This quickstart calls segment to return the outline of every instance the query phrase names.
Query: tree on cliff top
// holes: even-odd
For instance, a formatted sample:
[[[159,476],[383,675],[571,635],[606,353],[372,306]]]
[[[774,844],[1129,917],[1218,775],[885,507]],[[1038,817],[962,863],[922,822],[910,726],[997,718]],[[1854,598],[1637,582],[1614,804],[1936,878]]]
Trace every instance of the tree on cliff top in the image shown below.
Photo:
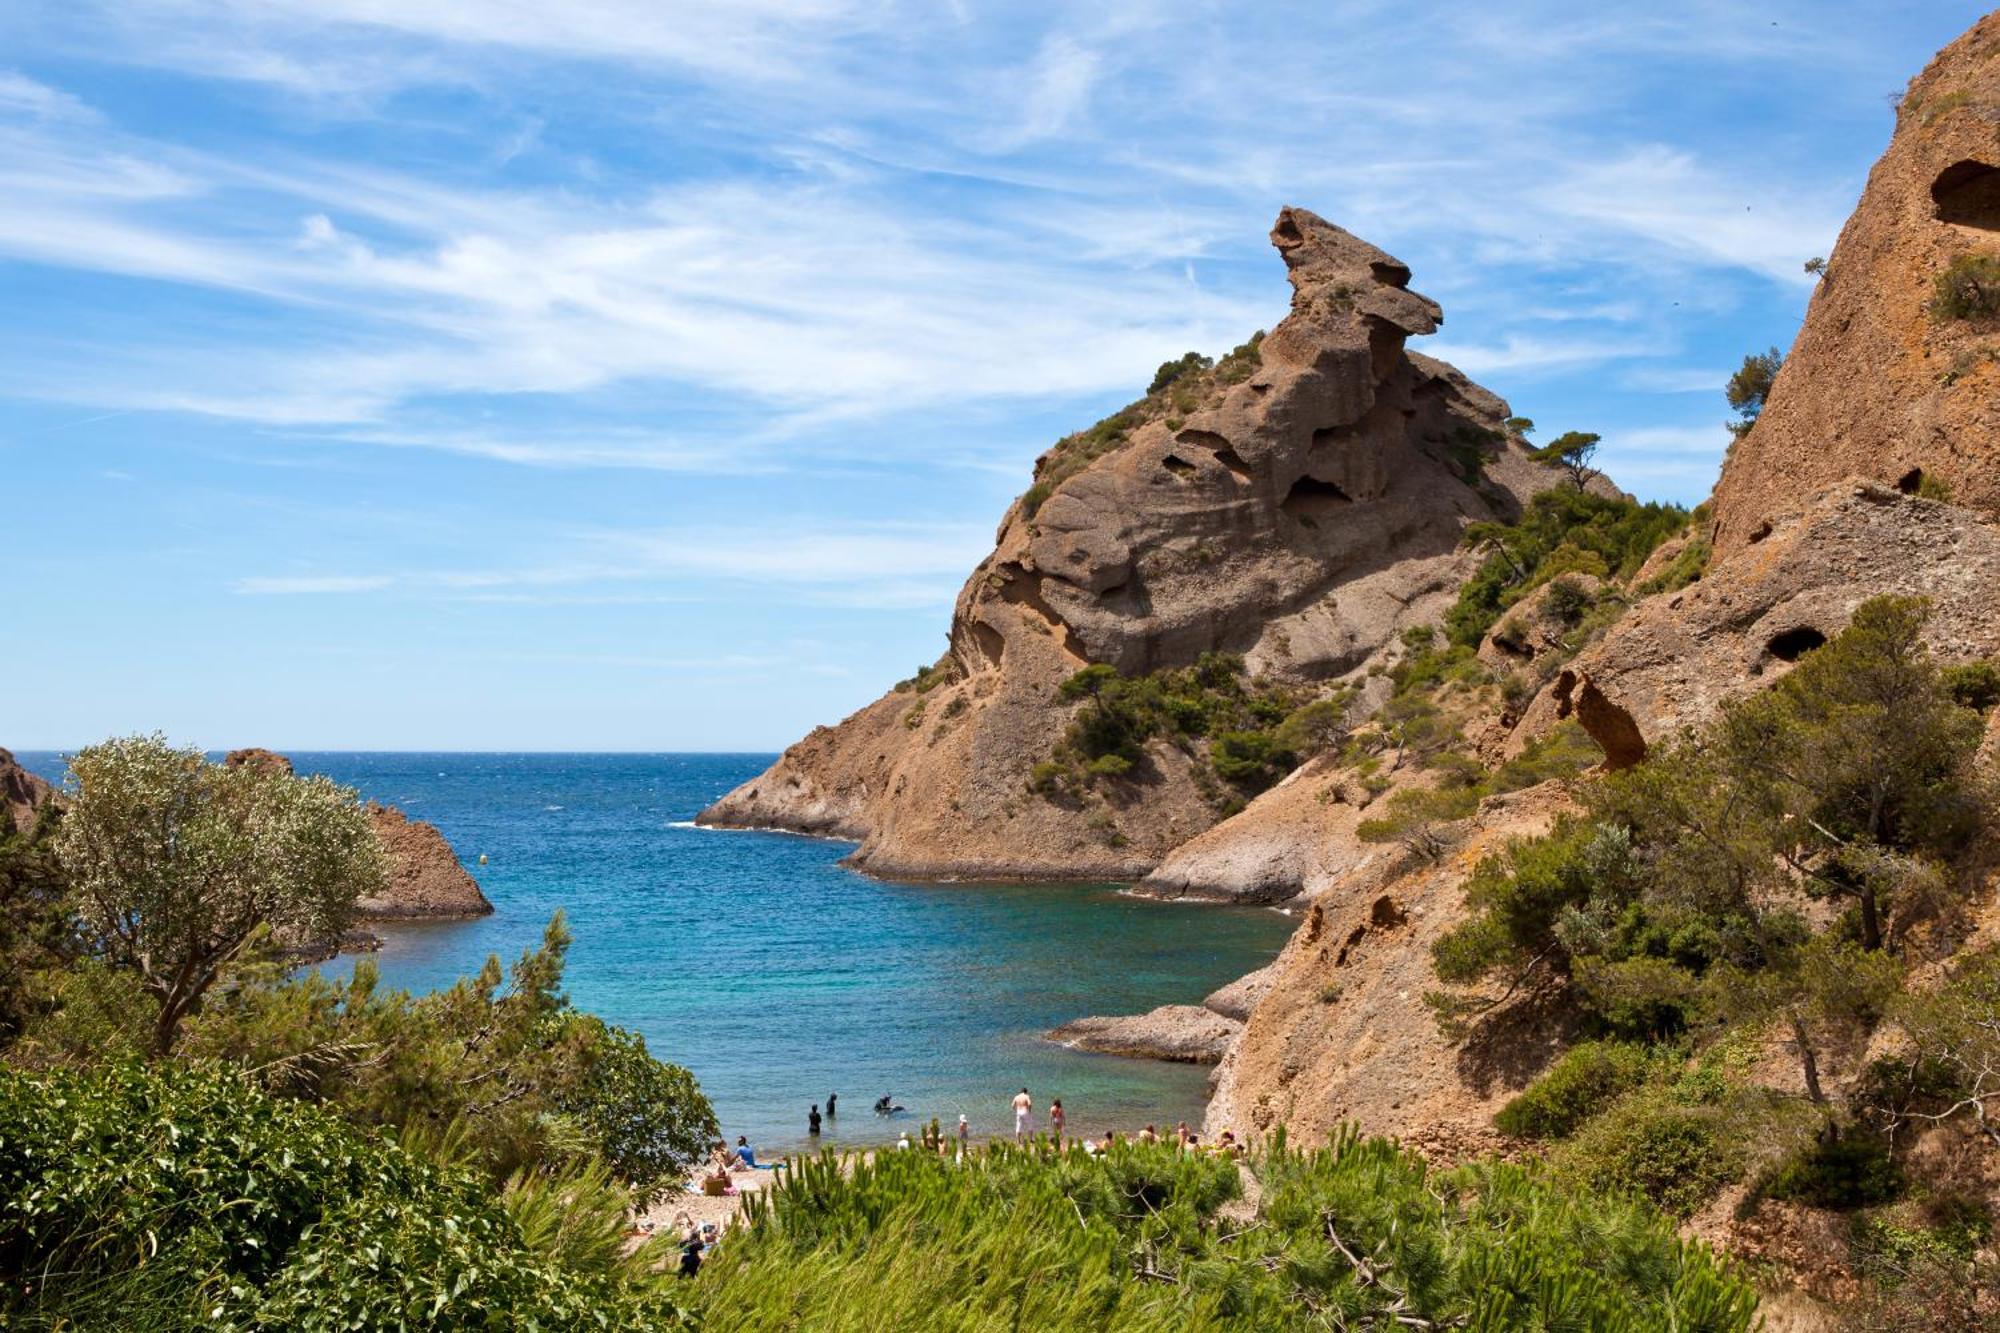
[[[70,886],[89,950],[113,967],[130,970],[158,1008],[150,1043],[155,1056],[170,1052],[181,1024],[228,965],[270,934],[309,942],[331,938],[347,927],[356,897],[380,891],[385,876],[381,851],[355,792],[321,777],[296,778],[261,766],[227,768],[207,763],[197,749],[177,749],[157,735],[120,738],[82,749],[70,763],[75,790],[54,840],[57,861]]]
[[[1569,431],[1532,453],[1534,460],[1565,470],[1571,487],[1580,492],[1600,473],[1591,464],[1602,437],[1595,433]]]

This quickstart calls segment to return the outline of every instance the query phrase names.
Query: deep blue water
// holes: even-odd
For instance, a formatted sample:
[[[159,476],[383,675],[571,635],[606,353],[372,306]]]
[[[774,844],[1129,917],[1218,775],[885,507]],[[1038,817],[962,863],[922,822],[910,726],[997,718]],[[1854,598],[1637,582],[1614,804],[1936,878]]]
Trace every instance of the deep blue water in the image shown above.
[[[293,760],[440,827],[497,908],[493,917],[469,923],[374,927],[386,942],[378,958],[385,983],[418,991],[445,985],[497,952],[506,963],[537,943],[552,912],[564,911],[574,937],[565,984],[574,1003],[643,1034],[654,1053],[695,1071],[725,1126],[771,1153],[804,1142],[806,1106],[837,1090],[841,1107],[823,1142],[880,1142],[934,1114],[948,1125],[963,1111],[980,1134],[1007,1129],[1007,1097],[1026,1083],[1042,1105],[1061,1096],[1074,1131],[1197,1118],[1205,1097],[1206,1069],[1076,1053],[1039,1039],[1045,1029],[1079,1014],[1131,1012],[1198,997],[1274,956],[1292,922],[1269,910],[1163,903],[1131,897],[1112,885],[910,885],[878,881],[838,867],[845,844],[776,834],[700,830],[688,823],[701,806],[769,764],[772,755],[641,755],[294,753]],[[886,1122],[868,1109],[886,1091],[912,1113]],[[19,754],[29,769],[59,780],[58,755]]]

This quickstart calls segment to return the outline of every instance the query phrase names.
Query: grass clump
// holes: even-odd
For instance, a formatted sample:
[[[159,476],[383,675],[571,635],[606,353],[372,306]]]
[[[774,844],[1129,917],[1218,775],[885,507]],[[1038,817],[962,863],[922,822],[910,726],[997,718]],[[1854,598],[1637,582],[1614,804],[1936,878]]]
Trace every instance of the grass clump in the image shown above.
[[[1552,1140],[1565,1138],[1644,1080],[1650,1063],[1646,1049],[1631,1043],[1588,1041],[1568,1049],[1543,1075],[1496,1113],[1495,1122],[1500,1129],[1517,1137]]]
[[[1438,1173],[1388,1141],[1344,1132],[1320,1150],[1293,1152],[1280,1137],[1254,1164],[1264,1201],[1252,1226],[1217,1213],[1239,1190],[1236,1162],[1152,1145],[1118,1145],[1102,1157],[1000,1146],[954,1162],[916,1153],[884,1153],[867,1162],[812,1161],[749,1208],[750,1227],[693,1287],[705,1328],[718,1333],[804,1328],[834,1332],[937,1327],[1145,1333],[1201,1328],[1223,1333],[1412,1325],[1485,1329],[1671,1327],[1708,1333],[1747,1331],[1756,1316],[1751,1284],[1640,1202],[1574,1193],[1534,1170],[1487,1162]]]

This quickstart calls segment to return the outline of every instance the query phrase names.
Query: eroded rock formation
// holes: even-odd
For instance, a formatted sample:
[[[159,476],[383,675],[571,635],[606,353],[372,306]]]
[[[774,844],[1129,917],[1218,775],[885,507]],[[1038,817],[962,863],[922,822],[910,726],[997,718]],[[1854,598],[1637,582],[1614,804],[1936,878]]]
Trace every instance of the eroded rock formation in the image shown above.
[[[1439,307],[1409,289],[1410,271],[1394,258],[1304,210],[1283,210],[1271,235],[1294,286],[1291,312],[1226,379],[1183,410],[1158,393],[1097,428],[1064,441],[1039,463],[1037,486],[1005,516],[994,551],[972,574],[957,601],[939,684],[892,694],[792,747],[771,769],[703,811],[702,823],[831,834],[861,840],[854,863],[890,876],[1141,876],[1218,818],[1182,752],[1157,744],[1143,770],[1099,804],[1058,803],[1028,792],[1030,768],[1051,753],[1070,721],[1054,691],[1086,663],[1109,663],[1128,673],[1188,665],[1210,649],[1242,654],[1251,671],[1282,682],[1320,681],[1362,672],[1406,626],[1434,621],[1470,567],[1459,538],[1467,522],[1513,515],[1526,496],[1555,479],[1504,432],[1507,406],[1445,364],[1404,351],[1405,339],[1437,328]]]
[[[1727,557],[1797,516],[1811,496],[1853,474],[1913,493],[1926,477],[1945,484],[1957,501],[1994,516],[2000,508],[2000,320],[1952,318],[1932,312],[1936,280],[1955,260],[1984,255],[2000,265],[2000,15],[1989,15],[1947,48],[1911,83],[1898,108],[1895,134],[1833,252],[1801,329],[1755,428],[1733,448],[1715,492],[1716,549]]]

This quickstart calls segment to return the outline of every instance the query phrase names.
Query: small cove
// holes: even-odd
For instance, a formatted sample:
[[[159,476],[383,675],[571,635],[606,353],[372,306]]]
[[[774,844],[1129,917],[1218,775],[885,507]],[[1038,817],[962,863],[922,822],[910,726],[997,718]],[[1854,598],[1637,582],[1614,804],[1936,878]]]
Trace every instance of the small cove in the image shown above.
[[[695,1070],[731,1137],[742,1132],[770,1154],[803,1145],[807,1106],[838,1090],[842,1108],[823,1143],[884,1143],[933,1115],[949,1125],[963,1112],[981,1136],[1005,1129],[1007,1097],[1025,1083],[1042,1103],[1061,1096],[1077,1132],[1199,1117],[1208,1069],[1083,1054],[1041,1040],[1040,1032],[1070,1017],[1190,1001],[1272,958],[1294,923],[1271,910],[1143,900],[1115,885],[903,884],[871,879],[838,866],[845,844],[775,833],[718,832],[690,826],[695,811],[771,762],[770,754],[292,754],[300,772],[320,772],[442,828],[498,909],[483,921],[377,927],[383,983],[419,991],[449,984],[497,953],[505,963],[536,944],[552,912],[563,909],[574,937],[565,984],[574,1003],[643,1034],[654,1053]],[[35,772],[60,777],[60,758],[48,753],[18,756]],[[885,1092],[910,1111],[886,1121],[868,1109]]]

